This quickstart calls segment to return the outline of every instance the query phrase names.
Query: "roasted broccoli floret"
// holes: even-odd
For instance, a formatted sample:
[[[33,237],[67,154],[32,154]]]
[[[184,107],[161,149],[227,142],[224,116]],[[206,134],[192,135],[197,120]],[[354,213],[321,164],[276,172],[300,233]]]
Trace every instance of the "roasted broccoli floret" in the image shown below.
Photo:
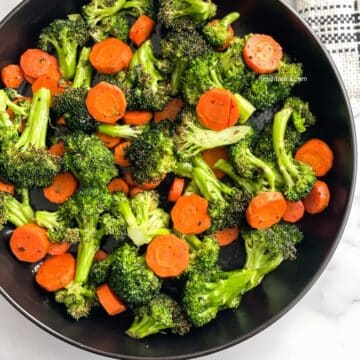
[[[90,33],[94,41],[99,42],[108,38],[109,37],[113,37],[121,40],[125,42],[128,40],[130,29],[130,23],[128,19],[124,15],[120,14],[116,14],[109,17],[104,18],[103,20],[98,23],[98,25],[90,30]]]
[[[287,108],[291,108],[293,111],[292,116],[293,124],[296,130],[300,133],[304,133],[308,127],[315,125],[316,121],[316,117],[314,115],[310,110],[309,103],[303,101],[299,98],[295,97],[292,97],[287,99],[284,105]]]
[[[193,157],[206,150],[229,145],[236,143],[246,136],[247,133],[251,131],[250,126],[235,126],[219,131],[210,130],[203,128],[198,124],[196,115],[192,109],[186,107],[183,111],[180,117],[180,122],[176,129],[176,135],[174,138],[176,153],[181,159],[188,159]]]
[[[72,80],[75,74],[78,52],[79,48],[85,45],[89,38],[89,32],[86,23],[80,18],[75,20],[67,19],[58,19],[54,21],[47,27],[42,30],[39,39],[39,47],[46,51],[50,51],[53,49],[56,51],[59,62],[60,71],[65,80]]]
[[[129,307],[134,308],[147,304],[151,301],[151,299],[159,293],[161,286],[161,281],[147,266],[144,256],[139,256],[136,247],[125,243],[117,252],[116,259],[113,261],[109,278],[109,283],[110,287]]]
[[[210,0],[161,0],[158,16],[159,22],[167,28],[173,28],[177,29],[181,28],[200,27],[207,21],[214,17],[217,11],[217,6]]]
[[[212,51],[212,49],[201,35],[201,34],[194,29],[189,28],[187,29],[175,29],[167,33],[160,43],[162,56],[167,59],[172,63],[173,69],[171,77],[172,96],[177,96],[181,89],[181,83],[184,72],[188,65],[189,61],[197,57],[205,55]]]
[[[135,309],[135,318],[132,324],[126,333],[129,336],[136,339],[142,339],[150,335],[161,333],[167,330],[178,335],[184,335],[191,329],[191,324],[177,302],[165,294],[159,294],[150,301],[150,303]]]
[[[159,207],[159,195],[154,191],[146,191],[141,193],[140,193],[130,200],[122,193],[115,194],[114,197],[116,203],[114,209],[115,213],[120,213],[127,223],[127,232],[128,236],[137,247],[150,243],[155,236],[170,233],[169,226],[170,219],[169,214]]]
[[[30,203],[29,191],[24,189],[19,191],[22,198],[21,201],[17,200],[11,193],[0,192],[0,231],[6,223],[9,222],[17,227],[30,223],[35,222],[34,213]]]
[[[80,232],[78,228],[73,228],[71,219],[62,211],[57,212],[37,211],[35,214],[35,220],[38,225],[48,230],[47,231],[49,240],[54,243],[64,243],[77,244],[80,240]]]
[[[86,105],[86,99],[88,91],[91,86],[92,76],[92,68],[89,62],[90,48],[83,48],[81,52],[74,79],[72,86],[65,89],[63,93],[55,95],[53,101],[53,107],[54,111],[58,117],[63,116],[68,128],[73,131],[82,131],[87,133],[91,133],[97,128],[97,123],[88,112]]]
[[[136,138],[141,135],[145,128],[144,126],[140,126],[118,125],[114,125],[102,124],[98,126],[97,130],[98,132],[109,136],[122,138],[125,139],[129,139],[131,140]]]
[[[126,222],[122,216],[109,214],[106,214],[102,217],[100,226],[106,236],[111,236],[115,241],[114,246],[119,246],[122,242],[126,240],[127,236],[127,226]]]
[[[232,29],[229,27],[240,18],[240,14],[237,12],[233,12],[220,19],[209,23],[203,27],[202,31],[205,37],[210,44],[216,49],[221,49],[228,44],[231,39],[233,35]]]
[[[233,227],[241,222],[242,219],[251,197],[249,194],[235,187],[229,186],[217,179],[211,168],[206,163],[200,155],[193,160],[194,166],[193,177],[198,187],[200,192],[209,202],[209,208],[208,212],[211,217],[212,221],[211,227],[209,231],[211,234],[223,229]]]
[[[191,164],[185,163],[179,163],[176,159],[174,152],[173,136],[171,126],[173,125],[167,121],[162,122],[145,129],[141,136],[132,141],[130,145],[125,149],[127,159],[130,161],[130,168],[135,182],[141,185],[160,181],[169,173],[174,172],[180,176],[191,177],[192,168]]]
[[[64,289],[56,292],[55,297],[56,301],[65,305],[68,312],[73,318],[77,319],[88,316],[91,308],[96,302],[95,288],[88,284],[88,278],[95,254],[100,246],[101,239],[104,233],[98,230],[99,223],[102,215],[106,212],[110,211],[112,207],[112,197],[107,191],[100,188],[84,188],[78,192],[64,204],[62,206],[62,211],[67,211],[68,217],[73,219],[80,231],[80,243],[78,249],[75,279]]]
[[[94,28],[97,24],[106,18],[114,15],[118,13],[123,7],[126,1],[127,0],[91,0],[89,3],[83,6],[82,11],[84,17],[90,28]]]
[[[159,111],[163,110],[170,100],[170,95],[171,87],[166,78],[158,69],[158,64],[160,61],[155,57],[152,44],[150,40],[148,40],[135,52],[130,65],[130,71],[134,84],[131,94],[134,104],[137,103],[136,110],[153,111]]]
[[[146,15],[154,19],[155,15],[154,0],[127,0],[124,5],[123,8],[123,12],[137,18],[138,17],[142,15]]]
[[[291,201],[297,201],[306,197],[312,191],[316,179],[316,175],[310,166],[304,163],[295,160],[292,153],[286,152],[285,143],[285,139],[286,129],[289,122],[295,109],[292,108],[285,105],[285,107],[275,115],[273,127],[273,142],[274,150],[279,168],[284,180],[284,188],[285,186],[284,195]]]
[[[116,167],[113,155],[111,151],[105,147],[101,140],[95,135],[88,135],[80,132],[76,132],[63,136],[62,139],[65,143],[66,151],[63,158],[65,168],[69,169],[77,178],[83,186],[94,187],[105,187],[112,179],[118,175],[118,171]]]
[[[280,66],[276,73],[259,75],[251,84],[250,88],[246,91],[244,96],[259,110],[265,110],[279,102],[284,101],[290,94],[295,85],[300,82],[303,74],[302,64],[281,62]]]
[[[46,147],[46,139],[48,127],[51,97],[50,90],[42,88],[34,93],[32,104],[29,116],[27,120],[25,129],[20,136],[15,142],[10,141],[2,143],[2,150],[0,156],[0,172],[4,181],[14,184],[21,188],[44,187],[51,184],[54,176],[58,174],[61,168],[61,158],[49,153]]]

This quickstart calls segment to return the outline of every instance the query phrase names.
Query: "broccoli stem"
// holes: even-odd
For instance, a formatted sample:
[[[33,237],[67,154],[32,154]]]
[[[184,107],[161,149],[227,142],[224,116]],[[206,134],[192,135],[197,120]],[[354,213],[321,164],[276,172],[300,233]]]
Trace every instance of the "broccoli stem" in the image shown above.
[[[175,68],[171,76],[171,86],[172,90],[171,94],[172,96],[176,96],[180,93],[181,85],[181,80],[185,70],[189,62],[185,59],[179,59],[176,64]]]
[[[97,129],[99,132],[109,136],[116,137],[118,137],[126,139],[134,139],[141,135],[144,130],[144,126],[138,126],[132,127],[128,125],[112,125],[100,124]]]
[[[89,61],[89,57],[91,52],[91,48],[84,47],[81,51],[74,78],[72,87],[74,88],[78,88],[83,87],[87,89],[91,88],[92,74],[93,72],[92,67]]]
[[[240,18],[240,14],[237,12],[232,12],[227,15],[220,20],[220,23],[226,27],[226,28],[228,27]]]
[[[195,168],[193,171],[193,177],[199,189],[201,194],[209,201],[224,201],[224,199],[218,185],[217,180],[213,179],[213,178],[208,176],[208,173],[204,171],[205,170],[199,168]]]
[[[189,4],[189,6],[181,10],[178,10],[176,16],[177,17],[189,16],[191,18],[199,21],[204,20],[206,20],[209,16],[209,14],[212,14],[216,12],[216,5],[210,2],[201,0],[185,0],[185,3]]]
[[[75,41],[68,41],[64,47],[59,46],[58,42],[51,39],[48,40],[53,46],[57,52],[59,63],[59,67],[63,76],[65,80],[71,80],[74,76],[76,65],[77,57],[77,53],[78,43]],[[66,51],[63,51],[65,47]]]
[[[51,95],[50,90],[45,88],[41,88],[34,94],[30,111],[29,117],[27,121],[26,127],[16,144],[16,148],[26,148],[33,147],[37,149],[46,148],[46,138],[50,113]]]
[[[239,109],[240,115],[239,121],[241,125],[242,124],[246,123],[254,113],[256,109],[249,101],[242,96],[238,94],[235,94],[234,96],[236,100],[237,105]]]
[[[172,167],[172,172],[177,175],[181,177],[192,178],[193,167],[191,163],[185,162],[177,162],[173,168]]]
[[[35,217],[36,219],[36,223],[40,226],[47,229],[53,229],[57,227],[58,225],[58,219],[57,214],[56,212],[40,211],[36,211]]]
[[[22,202],[20,202],[15,198],[11,196],[7,197],[7,201],[8,221],[17,227],[23,226],[23,225],[34,222],[34,213],[29,201],[29,197],[28,190],[21,190],[22,195]]]
[[[188,244],[190,247],[191,251],[195,251],[201,249],[203,245],[202,241],[196,236],[194,235],[188,235],[190,236],[185,236],[185,239]]]
[[[89,14],[91,13],[89,17],[88,21],[91,26],[96,26],[98,22],[104,19],[104,18],[112,16],[119,12],[124,6],[126,0],[115,0],[113,6],[106,5],[106,1],[103,2],[96,7],[96,9],[93,9],[93,5],[90,3],[84,7],[85,11],[88,10]],[[94,12],[94,16],[93,16],[92,12]]]
[[[162,330],[164,329],[164,325],[160,322],[154,321],[154,319],[150,316],[146,315],[144,316],[138,318],[140,319],[135,319],[131,326],[126,332],[127,335],[135,339],[142,339],[153,334],[157,334],[158,333]]]

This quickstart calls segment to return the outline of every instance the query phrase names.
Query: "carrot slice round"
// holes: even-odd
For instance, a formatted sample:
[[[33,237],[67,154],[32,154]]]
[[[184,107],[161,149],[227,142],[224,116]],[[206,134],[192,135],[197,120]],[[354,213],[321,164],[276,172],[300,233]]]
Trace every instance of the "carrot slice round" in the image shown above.
[[[41,76],[46,75],[53,69],[54,63],[54,57],[47,53],[39,49],[27,49],[21,56],[20,61],[20,65],[22,69],[26,76],[35,79]]]
[[[9,64],[2,69],[1,75],[2,81],[5,86],[5,87],[17,89],[23,83],[25,79],[24,77],[24,73],[19,65],[15,64]]]
[[[6,192],[4,193],[14,194],[15,192],[15,185],[2,182],[1,180],[0,183],[0,192]]]
[[[285,221],[291,223],[296,223],[302,219],[304,217],[305,211],[304,205],[302,201],[293,202],[289,201],[287,201],[287,208],[282,218]]]
[[[330,200],[330,191],[328,186],[325,182],[318,180],[315,184],[313,189],[309,195],[303,200],[305,211],[309,214],[313,215],[318,214],[326,210],[329,204]]]
[[[125,157],[125,151],[126,147],[130,145],[130,142],[123,142],[115,147],[114,152],[114,159],[116,164],[122,167],[126,167],[125,168],[130,166],[129,160]]]
[[[128,185],[123,179],[119,178],[115,178],[109,183],[107,187],[109,191],[109,192],[113,193],[118,192],[122,192],[126,194],[129,192],[129,187]]]
[[[123,120],[125,124],[130,125],[139,126],[148,124],[152,119],[153,118],[153,114],[152,112],[140,111],[127,111],[128,112],[125,112],[124,118]]]
[[[67,243],[51,243],[50,248],[49,246],[48,254],[51,255],[55,256],[56,255],[61,255],[67,253],[71,247],[71,244]]]
[[[72,173],[66,172],[58,175],[54,177],[53,182],[50,186],[44,188],[43,192],[46,199],[51,202],[57,204],[62,204],[68,200],[76,191],[78,187],[78,182]]]
[[[182,99],[176,98],[171,100],[164,110],[155,113],[154,119],[155,123],[158,123],[164,120],[168,120],[172,122],[175,121],[178,116],[181,112],[185,105],[185,103]]]
[[[177,176],[173,181],[169,191],[168,200],[170,202],[176,202],[181,196],[184,190],[185,184],[185,180],[181,178],[177,178]]]
[[[216,239],[217,239],[220,246],[222,247],[227,246],[234,242],[234,241],[238,239],[239,235],[239,230],[238,226],[235,226],[235,227],[222,230],[215,233]]]
[[[123,312],[126,310],[126,307],[119,297],[117,297],[110,288],[108,284],[104,284],[96,289],[96,292],[99,302],[110,316],[114,316]]]
[[[95,132],[98,137],[104,144],[107,148],[111,149],[117,146],[121,141],[121,139],[117,137],[113,137],[99,132]]]

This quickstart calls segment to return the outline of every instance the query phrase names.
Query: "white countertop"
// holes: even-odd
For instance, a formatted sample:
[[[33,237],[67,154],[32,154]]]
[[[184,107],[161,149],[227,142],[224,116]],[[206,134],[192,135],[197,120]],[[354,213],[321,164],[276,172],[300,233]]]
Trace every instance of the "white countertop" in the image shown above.
[[[304,298],[291,311],[269,328],[251,339],[228,350],[202,358],[206,360],[252,359],[257,360],[289,360],[320,359],[335,360],[342,359],[351,360],[359,358],[360,283],[360,242],[358,236],[360,229],[360,188],[358,185],[352,212],[345,233],[333,259],[320,279]],[[34,325],[9,305],[1,296],[0,299],[0,360],[21,360],[25,359],[48,360],[66,360],[70,359],[85,360],[104,360],[105,358],[88,353],[71,346],[49,335]],[[0,0],[0,17],[2,17],[22,0]]]

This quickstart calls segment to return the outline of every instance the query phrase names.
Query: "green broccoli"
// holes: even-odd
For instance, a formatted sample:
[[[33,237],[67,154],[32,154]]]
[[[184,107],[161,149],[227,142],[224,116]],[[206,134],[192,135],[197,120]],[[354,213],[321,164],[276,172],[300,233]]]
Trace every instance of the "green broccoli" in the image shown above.
[[[127,335],[136,339],[142,339],[150,335],[161,333],[169,329],[173,333],[179,335],[184,335],[190,331],[191,325],[186,316],[177,302],[165,294],[160,294],[155,297],[147,304],[135,309],[135,318],[129,329],[126,332]]]
[[[79,132],[64,135],[61,139],[65,142],[66,151],[63,158],[65,168],[70,170],[77,178],[83,186],[94,187],[105,187],[112,179],[118,175],[118,171],[116,167],[113,155],[111,151],[105,147],[101,140],[95,135],[89,135]]]
[[[84,188],[79,191],[62,206],[64,212],[67,211],[67,216],[75,221],[80,233],[80,242],[77,257],[75,279],[64,289],[56,292],[55,297],[56,301],[65,305],[69,314],[76,319],[88,316],[91,308],[96,302],[95,288],[88,284],[88,278],[95,254],[99,248],[101,240],[104,234],[98,227],[101,217],[104,213],[111,210],[113,201],[111,195],[105,190],[98,188]]]
[[[145,191],[140,193],[130,200],[122,193],[118,193],[114,195],[115,202],[114,207],[115,213],[120,213],[127,223],[127,232],[128,236],[137,247],[150,243],[152,239],[158,235],[166,234],[170,233],[169,226],[170,219],[169,214],[159,207],[159,195],[154,191]]]
[[[220,20],[216,20],[204,26],[202,30],[203,33],[208,42],[216,49],[220,49],[227,45],[232,36],[232,32],[229,28],[232,24],[240,18],[240,14],[237,12],[230,13]]]
[[[104,40],[109,37],[113,37],[121,40],[127,42],[129,36],[130,28],[130,23],[128,19],[122,14],[118,14],[112,15],[113,16],[106,17],[98,23],[98,25],[90,30],[90,34],[94,41],[99,42]]]
[[[173,28],[175,29],[195,27],[200,27],[207,21],[214,17],[217,11],[217,6],[210,0],[160,0],[160,6],[158,14],[158,21],[167,28]]]
[[[307,128],[316,124],[316,118],[312,112],[310,111],[309,104],[296,97],[290,97],[285,102],[285,107],[293,109],[292,118],[294,126],[298,133],[302,133],[306,132]]]
[[[33,223],[35,220],[34,216],[34,212],[31,206],[30,202],[29,191],[24,189],[19,191],[22,197],[22,201],[17,200],[13,195],[5,192],[0,192],[0,231],[6,223],[9,222],[15,226],[19,227],[29,223]]]
[[[85,45],[89,38],[89,32],[86,24],[81,17],[75,20],[67,19],[58,19],[54,21],[47,27],[42,30],[39,39],[39,47],[46,51],[50,51],[55,48],[59,61],[60,71],[65,80],[72,80],[75,74],[78,52],[79,48]]]
[[[151,299],[159,293],[161,286],[161,281],[147,266],[144,256],[139,256],[136,247],[126,243],[117,251],[117,255],[115,259],[112,263],[109,279],[109,285],[112,290],[131,308],[147,304],[151,301]]]
[[[123,139],[129,139],[131,140],[136,138],[140,136],[146,127],[142,126],[138,126],[120,125],[116,125],[102,124],[98,126],[97,130],[98,132],[109,136],[122,138]]]
[[[144,15],[146,15],[152,18],[156,17],[155,16],[155,11],[154,0],[126,0],[122,10],[125,13],[137,18],[138,17]]]
[[[50,89],[42,88],[34,94],[29,116],[27,120],[25,129],[19,137],[14,141],[7,141],[3,142],[0,157],[0,172],[4,181],[14,184],[21,188],[43,187],[48,186],[52,183],[53,177],[57,175],[61,169],[61,158],[49,153],[46,147],[46,139],[48,127],[51,97]],[[8,126],[6,127],[11,129],[13,128]],[[10,131],[14,134],[14,130]]]

